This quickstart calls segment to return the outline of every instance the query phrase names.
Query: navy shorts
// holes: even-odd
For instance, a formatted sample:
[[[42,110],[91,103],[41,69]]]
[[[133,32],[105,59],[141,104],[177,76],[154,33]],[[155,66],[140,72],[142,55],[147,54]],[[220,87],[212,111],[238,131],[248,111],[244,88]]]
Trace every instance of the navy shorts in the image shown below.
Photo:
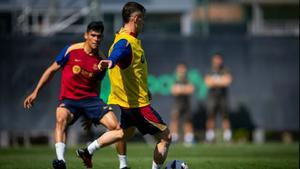
[[[121,128],[125,129],[131,127],[135,127],[139,130],[141,134],[146,135],[144,134],[149,134],[153,135],[166,129],[167,129],[167,125],[163,121],[159,114],[149,105],[148,106],[137,108],[125,108],[121,107]]]
[[[98,97],[94,97],[90,98],[77,100],[67,99],[62,99],[60,103],[59,107],[63,107],[67,109],[72,113],[74,117],[70,123],[71,124],[73,124],[80,116],[84,116],[95,124],[99,124],[100,119],[109,111],[112,109],[107,105],[107,104],[103,102],[103,100]]]

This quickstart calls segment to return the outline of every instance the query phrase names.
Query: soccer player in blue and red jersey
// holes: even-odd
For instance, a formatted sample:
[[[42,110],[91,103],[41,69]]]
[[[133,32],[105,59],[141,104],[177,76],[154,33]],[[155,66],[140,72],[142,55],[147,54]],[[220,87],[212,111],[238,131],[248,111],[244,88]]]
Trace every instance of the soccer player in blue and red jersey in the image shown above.
[[[105,133],[99,138],[91,143],[87,148],[95,150],[106,146],[117,141],[126,139],[130,137],[134,134],[136,129],[138,129],[142,135],[148,134],[153,135],[157,142],[154,151],[152,166],[152,169],[160,169],[166,159],[168,153],[168,149],[171,141],[171,134],[166,124],[159,115],[152,107],[150,103],[150,98],[147,81],[147,76],[148,72],[147,67],[147,62],[141,42],[138,38],[138,35],[142,30],[144,23],[145,8],[141,4],[134,2],[128,2],[123,6],[122,14],[124,25],[116,35],[113,44],[110,49],[108,59],[100,61],[99,68],[101,70],[109,67],[108,71],[111,85],[111,90],[108,101],[108,104],[113,104],[118,105],[121,109],[121,130],[113,130]],[[84,149],[80,149],[76,152],[80,154],[84,162],[90,162],[92,153],[87,151]]]
[[[83,116],[95,124],[101,124],[110,130],[119,129],[119,123],[115,115],[111,110],[99,97],[99,90],[101,81],[105,75],[105,70],[98,70],[98,63],[105,57],[99,49],[99,46],[103,36],[104,27],[102,22],[98,21],[99,22],[91,22],[87,27],[87,29],[84,35],[85,41],[80,43],[73,44],[65,47],[62,51],[56,58],[56,59],[52,65],[48,67],[41,77],[35,89],[24,101],[24,108],[31,108],[41,89],[51,78],[57,71],[61,69],[62,73],[60,97],[59,96],[60,103],[56,110],[55,145],[57,159],[54,160],[52,164],[55,169],[62,169],[66,168],[64,156],[66,139],[66,131],[69,125],[73,124],[80,116]],[[120,164],[120,168],[127,169],[126,150],[126,146],[124,142],[118,142],[116,146],[119,156]],[[91,163],[88,167],[92,167]]]

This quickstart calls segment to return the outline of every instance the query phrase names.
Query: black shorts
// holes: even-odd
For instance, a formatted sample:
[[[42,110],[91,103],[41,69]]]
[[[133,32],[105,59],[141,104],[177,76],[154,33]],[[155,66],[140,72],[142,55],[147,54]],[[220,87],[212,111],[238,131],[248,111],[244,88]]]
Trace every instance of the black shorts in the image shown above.
[[[80,116],[84,116],[95,124],[99,124],[100,119],[109,111],[112,109],[107,105],[107,104],[103,102],[103,100],[98,97],[94,97],[90,98],[77,100],[65,99],[61,100],[59,107],[63,107],[67,109],[72,113],[74,117],[70,123],[71,124],[73,124]]]
[[[182,106],[174,105],[173,107],[172,114],[172,118],[181,119],[182,119],[186,122],[190,122],[192,120],[191,115],[191,110],[190,106]]]
[[[207,109],[208,117],[215,117],[217,113],[220,113],[224,119],[228,117],[228,102],[226,97],[220,97],[212,96],[208,96],[207,105]]]
[[[121,128],[124,129],[131,127],[135,127],[139,130],[141,134],[146,135],[144,134],[149,134],[153,135],[166,129],[167,129],[167,126],[162,119],[158,113],[149,105],[148,106],[137,108],[126,108],[120,107],[121,109]]]

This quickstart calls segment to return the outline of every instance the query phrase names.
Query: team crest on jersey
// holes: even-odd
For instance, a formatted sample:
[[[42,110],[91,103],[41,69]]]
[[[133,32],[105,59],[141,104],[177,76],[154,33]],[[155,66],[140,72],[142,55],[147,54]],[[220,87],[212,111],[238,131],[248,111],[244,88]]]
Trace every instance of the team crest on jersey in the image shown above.
[[[73,73],[75,74],[79,74],[81,70],[81,67],[77,65],[74,65],[72,69]]]

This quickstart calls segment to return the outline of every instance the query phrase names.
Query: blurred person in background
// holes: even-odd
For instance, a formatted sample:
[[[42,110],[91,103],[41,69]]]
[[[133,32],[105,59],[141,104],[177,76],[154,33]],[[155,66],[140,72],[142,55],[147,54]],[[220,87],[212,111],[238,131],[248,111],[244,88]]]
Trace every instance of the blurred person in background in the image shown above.
[[[194,134],[192,121],[191,116],[191,95],[193,94],[194,90],[194,86],[188,81],[187,74],[187,68],[186,64],[182,63],[181,63],[177,65],[176,70],[176,80],[171,89],[171,93],[174,99],[174,100],[173,108],[171,116],[170,129],[172,136],[172,141],[174,142],[178,142],[179,138],[179,134],[180,120],[184,121],[183,122],[184,144],[184,145],[189,146],[191,146],[194,142]]]
[[[228,116],[228,89],[232,82],[232,76],[228,70],[224,67],[222,54],[217,53],[212,56],[211,71],[205,75],[205,82],[209,90],[207,101],[207,112],[208,114],[206,124],[206,129],[205,138],[207,142],[211,142],[215,140],[215,126],[216,116],[219,112],[222,116],[223,139],[226,143],[227,142],[231,141],[232,133],[230,123]]]
[[[57,159],[53,160],[52,164],[54,169],[65,169],[66,165],[64,156],[66,145],[66,135],[68,127],[74,123],[81,115],[96,125],[101,124],[110,130],[117,129],[119,128],[119,123],[115,115],[110,108],[99,97],[99,88],[101,81],[105,75],[106,70],[99,70],[97,65],[105,57],[99,49],[100,43],[103,36],[104,26],[101,21],[94,21],[89,24],[84,35],[85,41],[78,43],[66,46],[56,58],[54,62],[48,67],[41,77],[33,92],[24,100],[24,108],[31,108],[33,105],[41,89],[60,69],[62,73],[60,95],[59,99],[60,103],[56,110],[55,145]],[[127,168],[126,153],[126,146],[124,142],[117,142],[116,147],[118,152],[120,163],[120,168]]]

